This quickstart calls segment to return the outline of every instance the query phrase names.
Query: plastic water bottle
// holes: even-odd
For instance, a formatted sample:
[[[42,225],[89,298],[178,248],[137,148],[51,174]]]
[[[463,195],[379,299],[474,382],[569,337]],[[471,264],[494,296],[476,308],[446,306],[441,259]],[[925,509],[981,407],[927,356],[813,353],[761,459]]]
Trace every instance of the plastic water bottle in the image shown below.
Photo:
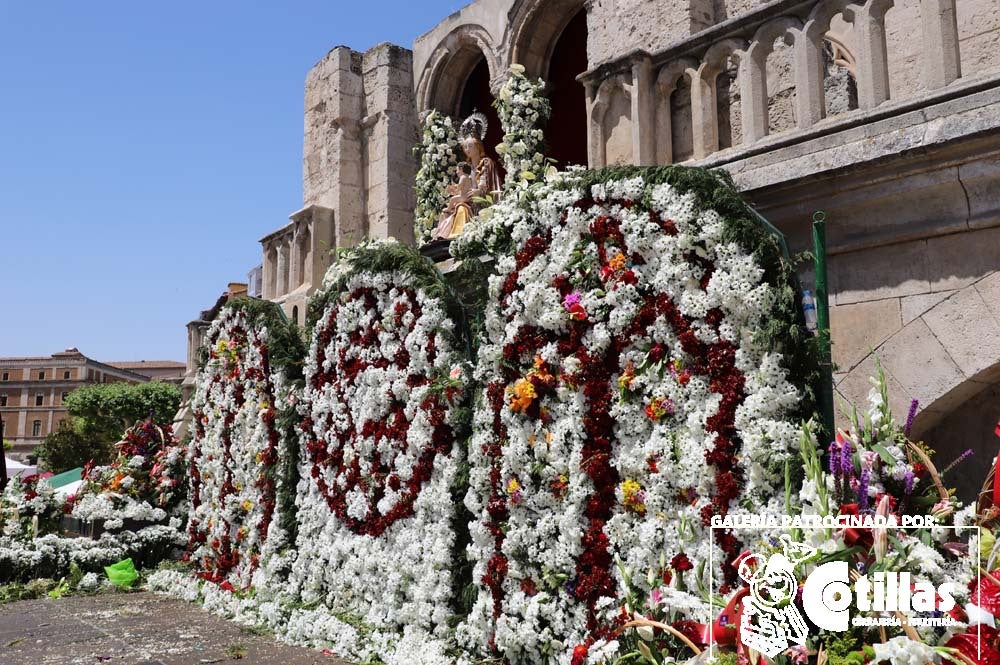
[[[817,313],[815,300],[810,290],[803,290],[802,295],[802,304],[806,325],[809,331],[815,333],[817,330]]]

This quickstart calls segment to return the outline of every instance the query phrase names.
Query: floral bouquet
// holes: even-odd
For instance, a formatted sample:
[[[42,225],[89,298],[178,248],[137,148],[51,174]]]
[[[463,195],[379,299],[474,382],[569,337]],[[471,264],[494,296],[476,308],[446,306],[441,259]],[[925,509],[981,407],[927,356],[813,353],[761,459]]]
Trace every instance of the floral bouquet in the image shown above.
[[[82,489],[67,503],[73,516],[84,521],[105,520],[106,528],[122,528],[125,519],[152,522],[162,522],[170,516],[175,516],[178,527],[186,515],[187,448],[174,441],[170,425],[159,425],[151,418],[128,429],[122,440],[116,444],[116,458],[110,465],[93,467],[90,463],[84,467]]]
[[[625,656],[660,663],[704,653],[732,662],[752,662],[762,657],[783,664],[827,663],[834,665],[956,663],[1000,663],[992,613],[1000,610],[1000,586],[990,574],[980,575],[977,551],[996,556],[987,530],[979,540],[972,507],[962,508],[943,484],[947,475],[968,453],[939,472],[932,462],[933,450],[906,438],[916,407],[903,428],[896,423],[889,409],[884,378],[880,371],[869,397],[869,407],[863,418],[853,411],[851,430],[839,430],[822,464],[808,425],[804,429],[801,450],[804,477],[796,501],[791,484],[785,487],[792,529],[754,530],[759,535],[733,564],[742,581],[730,594],[710,601],[714,610],[705,624],[692,622],[689,609],[706,599],[705,589],[691,589],[677,573],[693,565],[688,561],[674,559],[660,584],[645,594],[633,583],[622,610],[629,619],[619,638]],[[852,622],[828,626],[816,612],[817,597],[810,592],[811,581],[832,568],[843,572],[842,593],[853,593]],[[802,619],[786,632],[768,632],[761,606],[761,587],[772,592],[783,574],[789,583],[781,613]]]
[[[4,539],[29,540],[37,536],[58,531],[59,523],[62,516],[64,503],[44,477],[36,474],[30,476],[11,479],[0,496],[0,544]]]

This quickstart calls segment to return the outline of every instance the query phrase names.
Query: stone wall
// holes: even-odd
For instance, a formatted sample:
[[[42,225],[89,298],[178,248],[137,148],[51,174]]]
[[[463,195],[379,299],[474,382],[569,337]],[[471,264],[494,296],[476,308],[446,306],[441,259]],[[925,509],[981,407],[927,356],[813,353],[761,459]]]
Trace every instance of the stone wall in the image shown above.
[[[616,59],[632,51],[640,49],[651,53],[662,50],[672,44],[706,28],[713,24],[714,10],[712,3],[701,0],[594,0],[591,4],[588,13],[589,38],[588,43],[588,58],[591,67]]]
[[[306,207],[316,205],[335,210],[336,246],[346,246],[357,243],[366,236],[379,237],[393,236],[403,241],[412,241],[412,183],[416,168],[411,149],[417,140],[418,122],[412,87],[412,55],[407,49],[384,43],[362,54],[345,47],[336,47],[310,71],[306,84],[304,155],[304,203]]]

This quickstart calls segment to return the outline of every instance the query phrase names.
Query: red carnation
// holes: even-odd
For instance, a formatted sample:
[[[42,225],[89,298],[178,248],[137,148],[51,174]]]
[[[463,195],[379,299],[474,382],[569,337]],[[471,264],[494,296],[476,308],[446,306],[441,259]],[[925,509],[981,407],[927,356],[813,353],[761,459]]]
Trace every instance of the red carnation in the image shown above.
[[[579,644],[574,648],[571,661],[571,665],[583,665],[588,655],[589,651],[588,647],[583,644]]]
[[[671,561],[671,567],[679,572],[682,572],[692,570],[694,566],[686,554],[682,552],[673,557]]]

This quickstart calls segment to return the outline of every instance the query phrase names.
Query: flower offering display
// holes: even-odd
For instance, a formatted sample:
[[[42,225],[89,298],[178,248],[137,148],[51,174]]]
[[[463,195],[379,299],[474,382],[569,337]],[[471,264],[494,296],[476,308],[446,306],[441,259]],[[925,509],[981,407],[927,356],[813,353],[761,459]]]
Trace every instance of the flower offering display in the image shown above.
[[[448,197],[446,190],[455,172],[460,153],[458,133],[452,119],[447,115],[432,109],[424,120],[421,142],[414,147],[414,153],[419,163],[419,168],[416,177],[415,237],[418,244],[429,242],[441,212],[446,206]]]
[[[174,528],[182,529],[187,519],[187,501],[188,479],[187,448],[174,440],[170,425],[157,424],[150,419],[127,430],[123,439],[116,446],[117,456],[110,466],[85,467],[82,477],[84,485],[69,501],[72,516],[83,521],[105,520],[104,529],[120,528],[124,520],[163,522],[169,517]]]
[[[208,358],[199,373],[192,403],[194,415],[194,436],[190,448],[191,484],[191,509],[188,554],[199,574],[208,580],[242,589],[249,588],[263,557],[288,543],[277,516],[281,477],[279,459],[286,458],[277,419],[278,367],[271,367],[274,340],[288,337],[287,331],[275,330],[287,324],[274,313],[274,306],[235,301],[220,313],[207,334]]]
[[[674,183],[678,170],[664,173],[608,172],[588,183],[573,174],[536,189],[530,203],[501,204],[470,240],[499,251],[486,312],[486,339],[481,347],[476,377],[485,385],[470,446],[471,486],[466,505],[481,518],[472,528],[479,597],[463,631],[513,662],[598,662],[617,649],[613,631],[626,620],[623,598],[670,580],[677,591],[708,589],[710,559],[729,593],[736,581],[732,566],[742,549],[736,534],[706,528],[713,515],[783,508],[785,466],[797,458],[803,394],[789,378],[785,359],[759,330],[795,331],[786,272],[765,270],[755,259],[756,246],[744,246],[734,240],[749,227],[748,213],[739,205],[737,221],[705,205],[697,192]],[[708,621],[706,596],[684,594],[687,618]]]
[[[413,250],[392,242],[358,248],[330,270],[334,276],[312,311],[321,312],[313,331],[305,372],[306,385],[301,400],[301,477],[297,507],[299,523],[298,552],[290,583],[306,602],[322,601],[326,606],[361,616],[368,625],[441,634],[447,627],[454,592],[453,573],[456,558],[455,503],[452,494],[464,456],[455,438],[468,378],[462,349],[449,308],[447,290],[433,265]]]
[[[551,104],[544,94],[545,82],[540,79],[534,81],[528,78],[522,65],[514,64],[510,68],[508,77],[501,89],[495,103],[504,133],[502,143],[495,148],[502,157],[506,174],[505,187],[525,187],[541,178],[546,168],[546,159],[544,155],[544,127],[551,112]]]

